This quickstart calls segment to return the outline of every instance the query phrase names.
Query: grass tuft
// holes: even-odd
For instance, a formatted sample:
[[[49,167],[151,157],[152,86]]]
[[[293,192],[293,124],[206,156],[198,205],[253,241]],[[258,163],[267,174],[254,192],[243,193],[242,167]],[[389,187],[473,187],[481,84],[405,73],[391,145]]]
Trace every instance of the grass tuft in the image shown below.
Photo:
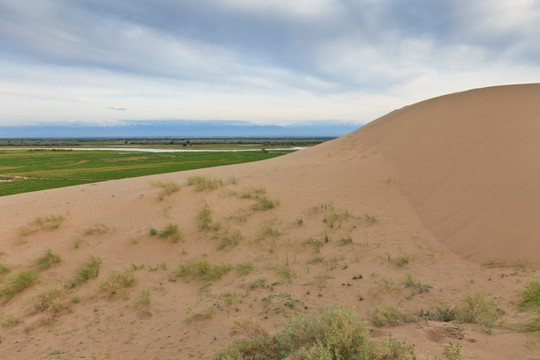
[[[22,235],[27,236],[32,234],[40,230],[46,229],[51,230],[58,228],[62,223],[64,219],[64,215],[49,215],[45,216],[39,216],[34,219],[30,224],[21,228],[20,231]]]
[[[490,334],[494,323],[504,312],[496,303],[492,297],[484,293],[479,292],[468,296],[467,296],[459,302],[456,308],[456,316],[458,320],[467,323],[474,323],[479,325],[483,331]]]
[[[2,287],[0,289],[0,300],[3,304],[8,302],[19,293],[37,282],[39,276],[37,271],[33,270],[23,270],[10,275],[4,282]]]
[[[540,278],[531,278],[528,282],[523,290],[520,294],[520,299],[519,306],[521,310],[531,310],[536,308],[540,308]]]
[[[152,183],[153,186],[161,188],[161,190],[158,195],[159,200],[163,200],[166,196],[168,196],[180,190],[182,188],[177,183],[173,181],[168,180],[166,181],[157,181]]]
[[[223,185],[223,181],[219,178],[214,177],[198,176],[193,176],[188,178],[187,183],[188,186],[195,186],[195,190],[197,191],[214,190]]]
[[[111,297],[118,295],[126,300],[130,296],[125,289],[134,285],[136,280],[135,278],[133,269],[129,268],[122,271],[114,271],[109,274],[108,278],[101,282],[99,287],[101,292],[106,296]]]
[[[182,234],[177,225],[169,223],[164,227],[161,231],[157,232],[158,237],[165,239],[171,242],[175,243],[181,240],[182,236]],[[151,233],[152,235],[152,230]]]
[[[273,201],[271,200],[266,197],[258,197],[256,203],[249,207],[253,210],[260,211],[264,211],[272,209],[278,206],[279,205],[279,201]]]
[[[199,230],[202,231],[218,231],[221,227],[220,223],[218,222],[214,222],[212,218],[212,211],[207,203],[205,206],[200,210],[198,215],[197,217]]]
[[[233,247],[239,244],[239,243],[243,238],[243,236],[239,230],[236,230],[232,232],[228,230],[226,230],[215,236],[219,241],[217,250],[221,250],[227,247]]]
[[[91,279],[96,278],[99,274],[100,266],[102,261],[99,257],[91,256],[76,269],[74,278],[69,287],[75,287],[75,286],[86,282]]]
[[[59,264],[62,260],[60,256],[60,255],[53,253],[51,249],[47,249],[41,256],[34,260],[34,268],[39,272],[45,271],[55,264]]]
[[[22,322],[22,320],[20,317],[12,315],[8,315],[4,317],[1,319],[0,324],[2,327],[13,327]]]
[[[109,231],[109,229],[106,225],[102,224],[94,224],[85,230],[84,233],[86,235],[90,235],[97,234],[99,235],[104,234]]]
[[[194,261],[186,263],[181,263],[178,267],[173,274],[176,278],[184,278],[185,280],[189,280],[193,279],[206,281],[217,280],[233,269],[232,265],[223,263],[219,264],[214,264],[204,260]]]
[[[64,288],[59,284],[55,284],[46,288],[36,291],[31,298],[31,303],[32,305],[30,311],[33,314],[40,312],[46,312],[49,314],[50,318],[54,318],[60,311],[66,307],[66,305],[64,301],[66,297],[66,292]]]
[[[136,297],[134,301],[134,306],[137,312],[137,314],[145,316],[151,316],[152,314],[150,310],[151,299],[150,298],[151,292],[150,294],[150,289],[143,289],[138,292]]]

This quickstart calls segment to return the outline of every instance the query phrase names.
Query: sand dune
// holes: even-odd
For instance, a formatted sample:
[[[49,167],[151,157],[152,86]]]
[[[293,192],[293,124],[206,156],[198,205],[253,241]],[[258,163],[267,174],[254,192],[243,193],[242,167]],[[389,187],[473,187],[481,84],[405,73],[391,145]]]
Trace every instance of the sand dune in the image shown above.
[[[505,313],[497,321],[490,336],[479,326],[423,321],[378,329],[371,334],[375,339],[387,334],[413,345],[420,360],[428,354],[439,355],[450,341],[462,344],[465,358],[494,359],[539,359],[539,342],[509,328],[523,318],[515,306],[517,293],[531,274],[529,264],[539,264],[540,204],[539,166],[540,154],[540,84],[481,89],[440,97],[397,110],[346,136],[300,152],[262,162],[128,179],[17,195],[0,198],[0,262],[15,271],[25,269],[48,248],[62,256],[63,261],[40,273],[40,281],[1,306],[3,318],[16,317],[21,322],[0,328],[0,357],[8,359],[46,357],[56,358],[169,359],[207,358],[231,342],[230,324],[236,316],[250,314],[272,332],[278,330],[286,313],[317,309],[328,304],[341,303],[365,315],[377,305],[388,302],[409,313],[428,308],[434,300],[457,304],[465,296],[480,291],[494,296]],[[56,312],[31,311],[35,292],[57,283],[70,283],[78,266],[91,255],[102,259],[99,277],[65,291],[65,305]],[[235,269],[216,279],[187,281],[173,274],[178,265],[200,260],[234,265]],[[104,294],[101,285],[110,272],[132,268],[137,281],[120,296]],[[169,224],[177,225],[183,235],[177,243],[150,234],[150,229],[162,230]],[[414,294],[402,284],[408,273],[432,287],[428,293]],[[216,189],[198,190],[187,182],[192,176],[221,179]],[[152,183],[169,180],[181,185],[181,190],[159,198],[160,189]],[[57,228],[37,227],[34,219],[62,215],[63,219]],[[148,288],[151,300],[148,311],[138,311],[137,295]],[[201,229],[201,211],[207,206],[213,222]],[[262,198],[273,202],[274,207],[256,207]],[[69,304],[75,294],[81,300]],[[20,231],[34,226],[36,231]],[[241,272],[240,263],[248,263]]]

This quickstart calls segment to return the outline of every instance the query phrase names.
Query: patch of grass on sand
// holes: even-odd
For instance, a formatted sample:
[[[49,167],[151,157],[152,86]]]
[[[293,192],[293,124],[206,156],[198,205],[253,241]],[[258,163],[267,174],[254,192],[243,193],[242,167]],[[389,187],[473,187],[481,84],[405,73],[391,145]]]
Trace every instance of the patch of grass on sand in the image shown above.
[[[387,359],[402,360],[409,359],[413,352],[411,348],[393,339],[384,339],[380,341],[372,341],[369,337],[369,329],[354,310],[347,309],[341,305],[330,305],[322,311],[311,314],[297,314],[288,318],[283,325],[284,329],[273,336],[269,335],[267,330],[256,320],[248,317],[243,317],[233,321],[233,332],[244,336],[235,341],[230,347],[215,354],[212,360],[241,359],[259,359],[263,360],[286,359],[319,359],[323,360],[340,359]]]
[[[115,271],[111,272],[107,278],[100,283],[99,288],[102,294],[108,297],[113,297],[117,295],[125,299],[129,298],[129,295],[126,288],[130,287],[134,285],[136,280],[133,269],[129,268],[122,271]]]
[[[20,231],[22,235],[27,236],[32,234],[40,230],[46,229],[50,230],[58,228],[62,223],[64,219],[64,216],[60,214],[61,215],[51,215],[39,216],[34,219],[30,224],[21,228]]]
[[[526,332],[535,333],[540,335],[540,279],[536,278],[531,278],[528,282],[520,294],[520,299],[519,306],[521,310],[527,311],[529,316],[525,323],[517,325],[520,329]]]
[[[221,227],[220,223],[218,222],[214,222],[212,218],[212,211],[209,206],[208,204],[205,204],[203,208],[200,210],[198,215],[197,216],[199,230],[204,231],[218,231]]]
[[[95,256],[91,256],[77,268],[75,272],[74,278],[71,283],[69,287],[75,287],[75,286],[86,282],[91,279],[95,278],[99,275],[100,267],[102,262],[100,258]]]
[[[270,200],[269,198],[265,197],[258,197],[256,202],[250,207],[252,210],[261,211],[269,210],[274,208],[278,206],[279,205],[279,201],[275,200]]]
[[[216,190],[219,186],[223,186],[223,182],[220,178],[204,176],[192,176],[188,178],[187,183],[188,186],[195,186],[195,191]]]
[[[60,255],[53,253],[51,249],[47,249],[41,256],[34,260],[34,267],[39,273],[48,269],[52,266],[61,262],[62,260]]]
[[[158,232],[158,231],[154,229],[150,229],[150,235],[156,235],[161,238],[165,239],[168,241],[175,243],[181,240],[182,238],[182,234],[177,225],[169,223],[162,230]]]
[[[166,196],[169,196],[174,193],[180,190],[181,189],[180,185],[173,181],[169,180],[167,181],[156,181],[152,183],[152,185],[161,189],[158,195],[159,200],[163,200]]]
[[[54,318],[59,312],[67,306],[65,302],[66,296],[67,296],[66,291],[62,285],[58,284],[54,284],[46,288],[40,289],[33,294],[31,298],[31,307],[30,312],[33,314],[40,312],[46,312],[49,314],[50,318]]]
[[[459,301],[456,307],[456,316],[459,321],[467,323],[473,323],[478,324],[483,331],[487,333],[491,333],[493,324],[500,316],[504,314],[504,311],[498,306],[493,298],[485,293],[478,292],[467,296]]]
[[[198,261],[193,261],[186,263],[181,263],[174,272],[173,276],[177,278],[182,278],[189,281],[191,279],[207,281],[217,280],[229,272],[233,269],[232,265],[223,263],[219,264],[211,263],[205,260],[200,260]]]
[[[7,278],[3,283],[0,289],[0,302],[4,303],[8,302],[19,293],[36,283],[39,277],[38,271],[32,270],[23,270],[14,273],[7,277]]]

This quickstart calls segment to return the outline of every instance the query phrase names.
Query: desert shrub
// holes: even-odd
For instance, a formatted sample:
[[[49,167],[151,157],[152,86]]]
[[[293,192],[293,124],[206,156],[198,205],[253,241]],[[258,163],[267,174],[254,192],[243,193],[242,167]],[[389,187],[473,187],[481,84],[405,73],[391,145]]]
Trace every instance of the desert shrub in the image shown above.
[[[491,329],[496,319],[498,319],[504,312],[496,303],[492,297],[483,293],[479,292],[468,296],[467,296],[460,301],[456,307],[456,316],[458,320],[467,323],[476,323],[487,333],[491,333]]]
[[[0,263],[0,276],[7,274],[7,273],[11,272],[11,268],[8,266],[4,264]]]
[[[20,229],[21,234],[25,236],[29,235],[43,229],[47,229],[50,230],[58,228],[62,223],[64,219],[64,215],[48,215],[44,216],[39,216],[34,219],[31,223],[25,226]]]
[[[284,329],[271,338],[266,331],[257,321],[247,318],[239,319],[233,326],[246,337],[235,341],[231,347],[214,355],[213,360],[240,359],[251,359],[272,360],[276,359],[307,360],[340,360],[367,359],[374,360],[391,359],[398,360],[407,359],[407,355],[413,353],[406,346],[392,339],[384,339],[380,342],[370,341],[369,336],[369,329],[356,312],[339,305],[331,305],[319,313],[311,314],[298,314],[291,317],[284,323]]]
[[[159,200],[163,200],[165,196],[168,196],[175,192],[179,191],[181,189],[179,185],[176,182],[168,180],[169,181],[157,181],[152,183],[153,186],[161,188],[161,190],[158,195]]]
[[[408,273],[404,282],[405,287],[409,288],[411,291],[409,298],[415,295],[416,294],[420,294],[429,292],[429,290],[433,288],[432,286],[428,284],[424,284],[416,280],[411,273]]]
[[[528,282],[520,294],[520,299],[519,306],[521,310],[529,310],[537,308],[540,308],[540,279],[536,278],[531,278]]]
[[[192,279],[201,280],[216,280],[220,278],[233,269],[232,265],[223,263],[219,264],[214,264],[204,260],[199,261],[194,261],[186,263],[181,263],[178,267],[174,272],[173,275],[178,278],[183,278],[188,281]]]
[[[150,305],[151,301],[150,297],[151,293],[150,294],[150,289],[143,289],[138,292],[136,297],[134,301],[134,306],[138,314],[141,315],[151,316]]]
[[[232,231],[226,230],[215,236],[218,240],[218,250],[221,250],[227,247],[233,247],[237,245],[243,239],[243,235],[238,230]]]
[[[415,314],[418,318],[426,320],[431,320],[444,322],[448,322],[456,320],[457,316],[456,309],[454,308],[444,301],[433,301],[429,309],[425,310],[421,309]]]
[[[252,210],[263,211],[272,209],[278,206],[279,205],[279,201],[273,201],[269,199],[266,197],[258,197],[256,202],[250,207]]]
[[[254,267],[252,263],[248,262],[242,262],[244,263],[239,263],[235,266],[237,274],[241,276],[243,276],[247,275],[254,270]]]
[[[86,229],[85,228],[84,234],[87,235],[100,234],[98,235],[104,234],[109,231],[109,228],[105,225],[100,223],[96,223],[98,224],[95,224]]]
[[[100,266],[102,261],[99,257],[91,256],[77,268],[75,272],[74,278],[71,283],[71,287],[75,287],[77,285],[84,283],[93,278],[96,278],[99,274]]]
[[[49,269],[52,265],[60,263],[62,259],[61,259],[60,255],[53,253],[51,249],[47,249],[41,256],[34,260],[34,267],[37,271],[41,272],[46,270]]]
[[[67,306],[64,301],[66,297],[66,292],[63,286],[59,284],[55,284],[46,288],[37,290],[31,297],[31,307],[30,312],[33,314],[40,312],[47,312],[52,319],[59,312]]]
[[[122,271],[114,271],[109,274],[108,278],[101,282],[99,287],[101,292],[105,295],[111,297],[118,295],[123,298],[127,298],[128,294],[125,289],[134,285],[136,280],[134,275],[134,271],[130,268]]]
[[[4,281],[3,285],[0,289],[0,300],[3,304],[9,302],[12,298],[25,289],[31,286],[37,282],[39,276],[37,271],[33,270],[23,270],[12,274]]]
[[[197,217],[199,230],[204,231],[217,231],[220,229],[221,225],[217,222],[213,222],[212,215],[212,211],[208,205],[209,204],[205,204],[205,206],[200,210],[198,215]]]
[[[404,320],[404,314],[396,307],[392,305],[388,304],[382,304],[377,306],[372,310],[368,312],[367,317],[370,322],[376,327],[393,326],[399,325]]]
[[[3,327],[12,327],[22,322],[22,320],[20,317],[12,315],[6,315],[8,316],[4,316],[0,322],[0,325]]]
[[[181,240],[182,236],[182,234],[177,225],[168,223],[161,231],[160,230],[157,234],[159,237],[167,240],[171,242],[175,243]]]
[[[197,176],[189,177],[187,182],[188,186],[195,186],[195,190],[197,191],[214,190],[223,185],[223,181],[219,178],[213,177]]]

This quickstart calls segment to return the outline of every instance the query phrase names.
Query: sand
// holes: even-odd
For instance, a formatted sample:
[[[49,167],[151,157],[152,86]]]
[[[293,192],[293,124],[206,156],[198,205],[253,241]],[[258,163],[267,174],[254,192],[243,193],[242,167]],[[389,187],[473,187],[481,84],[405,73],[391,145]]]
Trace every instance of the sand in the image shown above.
[[[0,320],[15,315],[22,322],[0,328],[0,359],[58,358],[133,359],[207,359],[234,340],[230,325],[235,317],[249,315],[259,320],[271,332],[278,331],[286,315],[296,311],[311,311],[337,302],[356,309],[363,317],[377,305],[387,303],[411,313],[442,299],[454,306],[465,296],[479,292],[490,294],[505,312],[488,335],[479,325],[422,321],[374,330],[372,337],[392,336],[413,346],[418,359],[441,354],[448,342],[460,343],[465,359],[540,359],[540,339],[511,330],[525,316],[516,309],[517,295],[540,262],[540,166],[540,84],[482,88],[440,97],[399,109],[339,139],[279,158],[254,163],[126,179],[9,196],[0,198],[0,262],[16,270],[24,269],[48,248],[62,257],[62,262],[41,273],[39,282],[0,307]],[[68,284],[78,266],[91,255],[102,259],[99,277],[67,291],[66,299],[77,294],[81,300],[54,313],[30,312],[36,292],[56,283]],[[172,276],[179,264],[198,260],[231,264],[249,263],[254,268],[246,275],[234,269],[216,281],[186,280]],[[119,296],[105,296],[99,288],[110,272],[134,267],[135,283]],[[53,215],[65,217],[57,228],[46,228],[24,235],[21,229],[32,227],[34,219]],[[200,191],[186,183],[193,175],[222,179],[217,189]],[[162,230],[168,224],[178,225],[183,237],[177,243],[150,234],[150,229]],[[408,273],[432,287],[428,293],[411,295],[411,290],[403,285]],[[207,205],[219,230],[200,230],[198,214]],[[174,181],[182,189],[160,198],[156,181]],[[276,202],[273,209],[255,210],[258,195]],[[150,305],[142,310],[136,299],[144,289],[150,289]],[[262,283],[266,285],[246,290],[249,284]],[[232,242],[220,249],[223,238]]]

